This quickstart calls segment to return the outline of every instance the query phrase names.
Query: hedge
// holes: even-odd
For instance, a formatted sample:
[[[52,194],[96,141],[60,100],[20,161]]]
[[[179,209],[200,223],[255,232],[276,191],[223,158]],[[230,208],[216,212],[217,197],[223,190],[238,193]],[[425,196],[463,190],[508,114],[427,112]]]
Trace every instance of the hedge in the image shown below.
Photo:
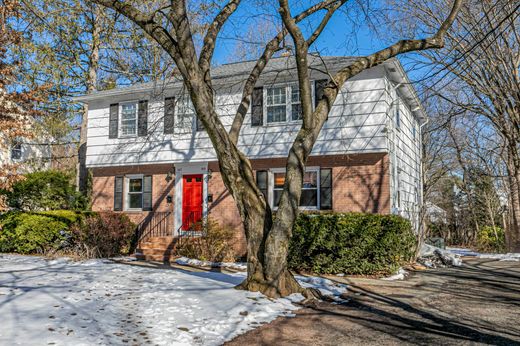
[[[389,274],[396,271],[403,262],[410,260],[413,256],[416,240],[409,221],[396,215],[385,215],[354,213],[337,213],[333,214],[301,214],[295,224],[289,248],[288,263],[290,268],[297,271],[311,272],[319,274],[337,274],[341,273],[370,275]]]
[[[50,215],[45,215],[37,213],[10,212],[2,216],[0,227],[0,252],[14,252],[23,254],[44,253],[58,248],[65,238],[65,233],[68,229],[70,223],[61,218],[57,218]]]
[[[87,199],[81,193],[77,192],[72,182],[74,177],[70,174],[55,170],[50,170],[46,171],[38,171],[24,175],[24,179],[16,182],[10,190],[0,190],[0,194],[4,195],[8,206],[16,210],[29,211],[54,210],[58,209],[79,210],[84,210],[87,206]]]
[[[108,248],[112,251],[97,251],[91,256],[110,256],[117,255],[122,251],[128,251],[135,227],[125,214],[108,212],[104,213],[88,212],[78,212],[67,210],[54,210],[39,212],[27,212],[13,211],[5,213],[0,216],[0,252],[13,252],[23,254],[45,254],[59,249],[66,245],[70,251],[75,252],[94,247],[101,249]]]

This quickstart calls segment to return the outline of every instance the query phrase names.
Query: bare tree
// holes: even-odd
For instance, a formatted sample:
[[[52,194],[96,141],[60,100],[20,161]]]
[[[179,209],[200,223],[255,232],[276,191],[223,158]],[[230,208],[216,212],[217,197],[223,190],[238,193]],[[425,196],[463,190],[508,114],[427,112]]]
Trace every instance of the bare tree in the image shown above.
[[[353,63],[335,74],[325,88],[323,97],[313,111],[308,61],[309,48],[320,35],[333,15],[348,0],[323,0],[294,15],[287,0],[280,0],[278,10],[285,27],[266,44],[266,48],[251,71],[243,88],[242,99],[230,130],[226,129],[219,119],[214,105],[211,72],[212,59],[218,35],[224,25],[241,4],[241,0],[231,0],[221,7],[207,28],[198,55],[185,0],[166,2],[152,11],[145,12],[132,2],[119,0],[92,0],[92,2],[112,8],[138,25],[159,44],[173,59],[188,91],[197,114],[197,118],[202,122],[211,140],[217,156],[225,185],[235,201],[242,219],[247,239],[248,265],[248,276],[239,288],[261,292],[273,298],[299,292],[309,295],[297,282],[288,270],[286,258],[293,225],[298,214],[298,208],[306,162],[323,125],[340,89],[347,80],[366,70],[401,54],[414,51],[444,47],[444,37],[454,21],[461,6],[463,0],[454,0],[446,18],[432,36],[422,39],[402,40],[373,54],[356,59]],[[270,208],[256,184],[250,161],[237,147],[238,137],[251,101],[251,94],[260,75],[272,56],[280,49],[280,44],[289,33],[294,44],[303,116],[302,125],[290,149],[287,160],[287,176],[275,219]],[[300,28],[299,22],[319,12],[324,12],[307,38]]]
[[[510,250],[520,252],[520,72],[520,3],[506,0],[495,0],[489,1],[469,0],[461,8],[460,14],[454,24],[454,29],[447,33],[445,49],[434,52],[425,52],[421,55],[426,58],[427,66],[433,69],[425,83],[442,98],[457,108],[460,113],[471,114],[481,121],[487,121],[501,140],[501,149],[505,158],[510,196],[510,223],[509,228]],[[433,31],[438,24],[437,11],[446,6],[447,0],[400,2],[404,17],[409,18],[412,14],[417,18],[411,26],[422,30],[426,27]],[[455,85],[461,91],[455,94],[451,92]]]

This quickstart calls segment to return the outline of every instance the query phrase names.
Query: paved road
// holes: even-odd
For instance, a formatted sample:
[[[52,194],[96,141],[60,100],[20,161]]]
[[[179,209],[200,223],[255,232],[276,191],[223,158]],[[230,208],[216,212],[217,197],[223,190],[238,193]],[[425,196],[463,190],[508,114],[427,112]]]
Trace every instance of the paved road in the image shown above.
[[[509,262],[469,259],[460,267],[415,272],[409,280],[396,282],[364,279],[349,279],[350,287],[347,303],[340,305],[321,303],[312,308],[300,309],[295,318],[279,318],[269,325],[265,325],[233,340],[229,345],[411,345],[481,345],[520,345],[520,262]]]

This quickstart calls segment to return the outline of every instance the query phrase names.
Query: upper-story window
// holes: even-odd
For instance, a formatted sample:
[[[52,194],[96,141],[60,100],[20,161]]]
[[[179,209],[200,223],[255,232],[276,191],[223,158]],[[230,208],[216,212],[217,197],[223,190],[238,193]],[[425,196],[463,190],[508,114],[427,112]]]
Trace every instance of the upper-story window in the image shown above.
[[[177,119],[179,128],[183,131],[191,132],[193,126],[193,122],[195,119],[195,131],[204,131],[204,127],[202,123],[198,118],[195,110],[189,95],[185,95],[180,98],[177,107]]]
[[[291,119],[294,121],[301,120],[302,118],[302,111],[300,94],[300,90],[298,85],[293,85],[289,88],[291,88]]]
[[[121,109],[120,135],[123,137],[136,136],[137,134],[138,110],[138,106],[137,102],[131,102],[129,103],[123,103],[120,105]]]
[[[267,110],[267,123],[281,122],[285,122],[287,118],[287,97],[286,86],[282,87],[278,87],[268,88],[266,92],[267,94],[266,104]]]
[[[266,123],[277,123],[291,121],[298,121],[302,119],[302,110],[300,92],[298,84],[289,85],[266,88],[265,99]]]
[[[14,160],[20,160],[22,157],[22,147],[21,143],[17,142],[15,142],[11,147],[11,159]]]
[[[179,99],[177,106],[177,123],[179,128],[187,131],[191,131],[192,127],[192,123],[195,116],[195,110],[190,98],[188,95],[185,95]]]

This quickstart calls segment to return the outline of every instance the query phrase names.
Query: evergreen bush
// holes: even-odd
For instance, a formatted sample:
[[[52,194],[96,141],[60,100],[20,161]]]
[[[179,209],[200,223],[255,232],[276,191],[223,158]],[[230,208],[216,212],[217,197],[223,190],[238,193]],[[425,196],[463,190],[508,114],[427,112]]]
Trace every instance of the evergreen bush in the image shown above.
[[[55,170],[33,172],[25,175],[23,180],[16,182],[9,191],[0,191],[1,194],[5,195],[8,206],[14,209],[25,211],[38,211],[64,209],[82,210],[87,207],[87,199],[75,190],[75,186],[72,184],[73,178],[70,174]]]
[[[297,271],[313,272],[319,274],[339,274],[337,273],[372,275],[389,274],[395,272],[402,263],[412,259],[416,243],[416,239],[409,221],[396,215],[387,215],[352,213],[336,213],[332,214],[301,214],[295,224],[289,248],[288,263],[290,268]]]
[[[10,212],[2,215],[0,222],[0,252],[14,252],[22,254],[44,254],[50,251],[57,249],[64,240],[70,223],[59,218],[54,217],[50,215],[45,215],[34,213]]]

